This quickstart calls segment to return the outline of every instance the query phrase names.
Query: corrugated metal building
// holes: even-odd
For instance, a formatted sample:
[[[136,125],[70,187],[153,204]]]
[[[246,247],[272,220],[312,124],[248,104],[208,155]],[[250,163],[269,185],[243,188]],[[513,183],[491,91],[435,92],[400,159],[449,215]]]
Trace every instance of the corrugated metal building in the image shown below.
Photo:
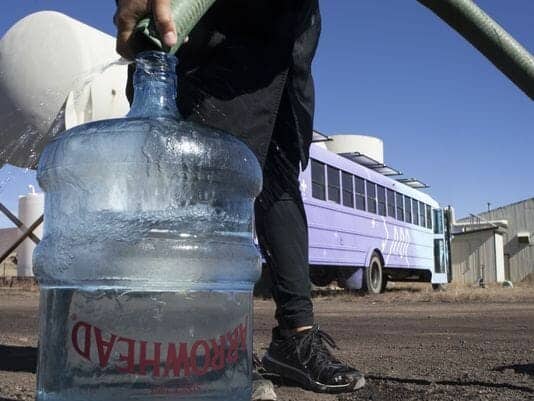
[[[19,230],[16,228],[2,228],[0,231],[0,255],[4,253],[15,241],[20,234]],[[13,258],[12,257],[16,255],[16,250],[11,253],[9,257],[0,264],[0,276],[8,276],[6,277],[16,276],[16,266],[12,262]]]
[[[17,228],[0,228],[0,254],[1,254],[9,248],[15,241],[19,232]]]
[[[500,282],[505,279],[516,283],[521,281],[530,274],[534,274],[534,197],[522,201],[481,213],[475,221],[471,218],[465,218],[458,221],[464,232],[457,232],[452,242],[453,281],[468,284],[476,283],[482,276],[485,282]]]
[[[506,225],[501,222],[501,224],[487,223],[470,223],[455,227],[455,231],[451,245],[452,267],[452,274],[453,282],[468,285],[476,283],[482,280],[486,283],[501,282],[505,280],[504,264],[503,257],[503,236],[506,230]]]

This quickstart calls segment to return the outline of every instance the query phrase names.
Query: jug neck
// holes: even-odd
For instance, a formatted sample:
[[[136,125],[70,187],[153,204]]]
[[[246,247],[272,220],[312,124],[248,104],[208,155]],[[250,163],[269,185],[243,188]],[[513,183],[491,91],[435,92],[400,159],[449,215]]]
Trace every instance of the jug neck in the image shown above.
[[[137,54],[136,58],[136,67],[133,80],[134,92],[134,99],[128,117],[136,117],[155,118],[159,117],[178,118],[179,114],[176,104],[176,57],[172,55],[157,51],[148,51]]]

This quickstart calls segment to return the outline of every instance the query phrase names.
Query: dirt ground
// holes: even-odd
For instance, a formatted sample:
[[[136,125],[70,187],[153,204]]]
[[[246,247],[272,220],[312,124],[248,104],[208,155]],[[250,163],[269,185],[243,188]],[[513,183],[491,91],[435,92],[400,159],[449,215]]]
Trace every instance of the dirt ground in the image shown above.
[[[278,397],[280,401],[372,400],[376,401],[417,400],[449,401],[456,400],[488,400],[511,401],[534,400],[534,286],[509,289],[450,289],[443,293],[428,292],[427,287],[396,286],[385,294],[371,297],[346,294],[339,296],[323,296],[315,299],[316,315],[321,327],[334,337],[340,349],[336,351],[338,356],[366,373],[369,385],[356,393],[337,396],[311,393],[285,383],[276,382]],[[0,401],[29,400],[34,399],[37,334],[38,292],[11,288],[0,288]],[[273,303],[269,300],[255,300],[255,351],[261,355],[267,346],[273,321]]]

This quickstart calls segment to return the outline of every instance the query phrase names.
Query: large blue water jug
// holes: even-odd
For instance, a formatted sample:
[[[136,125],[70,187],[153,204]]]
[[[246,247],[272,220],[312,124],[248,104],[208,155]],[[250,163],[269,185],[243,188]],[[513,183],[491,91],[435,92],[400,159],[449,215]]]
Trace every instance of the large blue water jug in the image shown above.
[[[259,254],[253,242],[252,202],[261,189],[261,170],[253,153],[241,142],[230,135],[185,121],[180,117],[175,104],[176,89],[175,58],[159,51],[139,54],[134,78],[135,96],[128,118],[94,122],[71,129],[47,145],[41,157],[38,170],[38,180],[45,193],[45,219],[44,236],[34,255],[35,272],[41,287],[40,344],[38,369],[37,400],[225,400],[249,401],[251,390],[252,315],[252,288],[259,275]]]

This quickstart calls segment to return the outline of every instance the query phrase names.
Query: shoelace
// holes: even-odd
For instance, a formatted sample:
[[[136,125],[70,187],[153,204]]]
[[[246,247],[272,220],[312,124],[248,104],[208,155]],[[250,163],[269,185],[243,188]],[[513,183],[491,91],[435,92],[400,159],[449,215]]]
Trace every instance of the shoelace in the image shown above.
[[[340,373],[345,369],[345,365],[335,358],[325,344],[334,349],[338,348],[332,337],[325,332],[319,329],[316,325],[301,339],[296,348],[297,356],[302,364],[311,370],[316,379],[324,378],[334,378],[335,375]]]
[[[262,375],[266,373],[266,371],[260,359],[256,354],[257,353],[253,353],[253,367],[256,372],[260,375]]]
[[[256,353],[253,353],[253,366],[256,368],[260,368],[262,367],[262,363],[258,356],[257,357]]]

